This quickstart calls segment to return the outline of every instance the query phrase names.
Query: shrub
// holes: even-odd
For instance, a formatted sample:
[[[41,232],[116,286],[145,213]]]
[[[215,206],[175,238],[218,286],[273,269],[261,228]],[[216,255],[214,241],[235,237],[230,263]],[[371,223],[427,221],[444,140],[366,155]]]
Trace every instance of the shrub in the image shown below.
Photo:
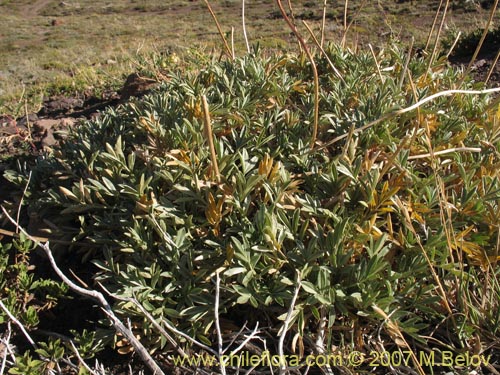
[[[412,112],[397,116],[382,116],[436,92],[454,87],[459,73],[439,64],[427,75],[427,63],[417,58],[408,64],[412,82],[400,79],[406,55],[397,47],[381,52],[376,62],[370,54],[354,54],[331,45],[326,53],[343,76],[343,81],[333,74],[325,57],[317,60],[320,77],[320,120],[316,149],[309,149],[314,106],[311,66],[304,55],[274,54],[265,58],[260,52],[231,61],[213,61],[188,72],[170,72],[171,79],[151,95],[108,111],[76,130],[55,153],[40,160],[32,172],[30,204],[59,231],[52,234],[73,240],[71,248],[56,249],[85,262],[92,261],[100,271],[94,277],[116,296],[115,312],[131,320],[131,325],[151,351],[167,353],[173,349],[138,308],[125,299],[135,297],[158,322],[166,321],[209,346],[215,344],[214,320],[215,276],[220,275],[220,311],[232,327],[258,322],[275,338],[291,305],[293,313],[288,351],[316,352],[315,342],[323,341],[325,350],[370,350],[371,340],[384,326],[387,350],[440,342],[459,351],[480,331],[498,334],[498,301],[483,286],[496,260],[499,145],[498,114],[488,108],[488,96],[441,97]],[[203,129],[202,94],[209,100],[220,182],[216,175]],[[435,152],[468,146],[482,148],[479,153],[451,152],[443,156],[411,158],[431,151]],[[21,171],[9,173],[11,181],[26,182],[26,175]],[[360,132],[353,130],[383,117],[383,121]],[[300,275],[300,291],[295,302],[294,295]],[[274,352],[278,344],[272,340],[267,346]],[[328,144],[333,138],[345,135],[339,142]],[[474,301],[485,299],[481,308]],[[183,346],[191,344],[178,337]]]

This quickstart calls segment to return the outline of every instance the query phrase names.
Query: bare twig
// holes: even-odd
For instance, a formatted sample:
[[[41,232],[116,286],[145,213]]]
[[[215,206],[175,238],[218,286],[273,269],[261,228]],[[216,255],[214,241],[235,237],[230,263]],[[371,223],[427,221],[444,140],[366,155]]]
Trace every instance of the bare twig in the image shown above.
[[[234,56],[223,33],[222,29],[219,23],[215,14],[212,9],[208,0],[204,0],[205,3],[215,23],[218,30],[219,34],[221,37],[225,47],[227,55],[232,59],[234,59]]]
[[[499,0],[495,0],[493,7],[491,9],[488,21],[485,27],[480,40],[472,57],[470,62],[465,70],[458,86],[459,87],[462,85],[466,77],[469,73],[481,49],[485,39],[488,34],[491,23],[492,24],[494,16],[495,16],[497,7],[498,7]]]
[[[214,145],[212,130],[210,115],[209,109],[206,97],[204,94],[202,97],[202,103],[204,115],[204,123],[205,135],[207,139],[209,146],[211,157],[212,169],[215,174],[217,183],[221,183],[221,178],[218,166],[217,157]]]
[[[320,45],[322,49],[324,45],[325,36],[326,20],[326,18],[327,0],[324,0],[322,17],[321,30],[321,40]]]
[[[247,343],[256,337],[257,333],[259,333],[258,329],[259,325],[259,323],[257,322],[255,327],[253,331],[252,331],[238,347],[230,352],[230,356],[232,356],[237,353],[244,348]]]
[[[219,314],[220,292],[220,275],[218,270],[216,273],[216,285],[215,294],[214,315],[214,319],[217,337],[218,345],[218,357],[221,358],[223,354],[223,340],[222,335],[219,318]],[[223,361],[219,361],[221,374],[224,375],[226,374],[225,365]]]
[[[402,88],[408,67],[410,61],[413,54],[414,37],[412,37],[411,40],[409,48],[404,64],[403,68],[401,72],[399,83],[399,88]]]
[[[2,342],[5,347],[2,354],[2,363],[0,369],[0,375],[3,375],[4,373],[7,360],[7,356],[9,351],[11,332],[12,334],[11,326],[11,322],[9,321],[7,325],[7,334],[5,339],[2,339]]]
[[[295,306],[296,301],[301,287],[301,276],[299,271],[297,271],[296,281],[296,285],[293,297],[288,310],[287,315],[280,333],[279,338],[278,352],[280,360],[280,375],[284,375],[286,368],[286,363],[283,362],[285,358],[284,353],[284,340],[289,327],[291,321],[293,317],[293,313]]]
[[[30,171],[28,176],[28,180],[22,194],[19,204],[17,212],[16,221],[16,233],[19,233],[19,226],[20,214],[23,202],[25,196],[31,180],[32,175],[32,171]]]
[[[72,340],[69,341],[69,342],[80,364],[82,364],[85,368],[88,371],[93,375],[100,375],[92,369],[83,359],[80,354],[77,348]]]
[[[347,23],[348,4],[348,0],[346,0],[345,4],[344,13],[344,33],[343,35],[341,44],[344,49],[347,41],[347,34],[349,30],[353,24],[355,22],[361,11],[363,9],[367,2],[367,0],[363,0],[359,6],[359,7],[348,24]]]
[[[455,148],[451,148],[445,150],[435,151],[431,153],[422,154],[410,156],[409,155],[408,160],[412,160],[431,157],[436,156],[443,155],[456,152],[470,152],[479,153],[482,151],[481,148],[467,147],[459,147]]]
[[[425,375],[425,372],[420,364],[419,360],[414,352],[408,344],[403,334],[396,323],[391,320],[390,316],[387,315],[382,309],[375,305],[371,305],[375,312],[385,319],[386,323],[389,328],[389,332],[391,336],[395,336],[393,338],[396,343],[396,345],[403,347],[410,352],[411,357],[420,375]],[[401,343],[396,342],[397,341],[401,341]]]
[[[447,54],[446,53],[446,58],[450,58],[449,57],[453,51],[461,36],[461,33],[463,32],[459,31],[454,41]]]
[[[138,302],[136,298],[126,298],[118,296],[114,294],[109,291],[100,283],[99,284],[101,287],[107,294],[116,299],[121,301],[130,302],[134,304],[146,317],[161,334],[169,341],[181,356],[187,356],[187,355],[172,336],[163,328],[145,308]]]
[[[247,50],[247,54],[251,52],[247,34],[245,19],[245,0],[242,0],[242,19],[243,33],[246,46]]]
[[[300,44],[304,50],[310,62],[313,71],[314,81],[314,113],[313,130],[310,143],[310,148],[314,149],[318,130],[319,114],[319,81],[317,69],[312,55],[304,40],[301,36],[296,27],[292,22],[287,15],[285,10],[282,4],[281,0],[277,0],[278,5],[284,19],[292,31],[295,35]]]
[[[494,60],[491,65],[486,77],[485,82],[485,84],[487,84],[493,72],[500,57],[500,49],[499,49]]]
[[[443,3],[444,0],[440,0],[440,3],[436,11],[434,19],[431,27],[429,31],[429,32],[424,50],[426,50],[429,48],[430,42],[432,38],[432,35],[436,26],[439,14],[442,7]]]
[[[150,369],[155,375],[164,375],[164,373],[149,354],[147,350],[135,336],[118,318],[113,312],[111,307],[104,297],[100,292],[83,288],[77,285],[68,278],[59,268],[54,258],[48,242],[42,243],[34,238],[21,227],[20,226],[21,231],[31,240],[43,249],[47,256],[52,267],[56,273],[71,290],[83,296],[96,300],[102,307],[102,309],[109,319],[116,331],[120,332],[129,342],[134,348],[140,358]],[[15,221],[8,213],[2,205],[2,210],[8,219],[15,225]]]
[[[359,133],[367,129],[384,121],[394,117],[405,113],[410,112],[435,99],[439,97],[452,95],[457,94],[479,95],[497,92],[500,92],[500,87],[496,88],[481,90],[447,90],[437,93],[425,98],[410,106],[384,115],[378,119],[373,121],[358,128],[354,130],[354,134]],[[318,147],[314,150],[319,150],[328,147],[349,136],[349,133],[345,133]]]
[[[376,66],[379,77],[381,81],[382,82],[383,82],[383,78],[378,61],[376,57],[375,53],[371,44],[368,44],[370,50]]]
[[[448,7],[449,7],[449,0],[446,0],[446,1],[440,25],[438,30],[433,48],[433,50],[430,57],[425,75],[429,74],[430,70],[437,52],[438,44],[441,33],[446,19]]]
[[[303,20],[303,23],[306,28],[311,36],[316,45],[326,59],[332,69],[339,79],[345,84],[345,81],[340,73],[331,60],[321,44],[319,43],[312,30],[305,20]]]
[[[194,339],[185,333],[177,329],[173,326],[166,320],[163,320],[163,324],[167,327],[167,329],[182,337],[201,348],[207,351],[216,356],[219,354],[214,350],[208,346]],[[130,299],[126,299],[112,295],[116,298],[122,299],[127,301],[131,301],[135,305],[145,314],[148,313],[140,303],[134,298]],[[164,332],[163,327],[161,332],[165,333]],[[155,325],[156,328],[159,329],[158,326]]]
[[[234,60],[235,56],[235,52],[234,37],[234,27],[231,27],[231,52]]]
[[[6,313],[10,320],[16,324],[19,328],[28,341],[35,349],[38,348],[37,344],[36,344],[27,331],[23,325],[8,309],[3,302],[3,301],[0,300],[0,308]],[[4,211],[8,217],[8,218],[12,220],[13,224],[15,224],[15,221],[7,214],[5,210]]]
[[[348,4],[348,0],[345,0],[344,6],[343,23],[343,35],[341,44],[342,48],[345,48],[345,44],[347,31],[347,22]]]

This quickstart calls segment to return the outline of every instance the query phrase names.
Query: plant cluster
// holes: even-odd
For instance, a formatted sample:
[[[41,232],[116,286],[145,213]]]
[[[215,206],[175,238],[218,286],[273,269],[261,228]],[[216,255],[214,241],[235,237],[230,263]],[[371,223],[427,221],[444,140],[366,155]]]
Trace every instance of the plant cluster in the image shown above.
[[[492,355],[498,351],[500,286],[498,280],[500,113],[487,95],[440,96],[412,110],[388,116],[442,90],[453,89],[460,73],[439,60],[428,69],[428,62],[415,57],[407,65],[405,52],[397,46],[376,53],[354,53],[329,44],[324,55],[315,56],[319,79],[319,133],[310,148],[315,104],[311,64],[306,55],[255,53],[229,61],[204,59],[197,70],[182,72],[172,69],[163,85],[150,95],[104,112],[100,117],[77,128],[55,152],[38,160],[29,180],[29,204],[50,226],[45,229],[50,236],[72,244],[52,246],[61,263],[69,257],[96,265],[95,281],[110,293],[114,312],[126,321],[148,350],[168,365],[176,347],[155,326],[173,327],[208,347],[216,347],[218,338],[230,345],[239,328],[259,323],[261,335],[248,350],[279,352],[277,337],[286,337],[286,352],[299,354],[430,348],[434,350],[474,351]],[[11,182],[26,186],[29,172],[20,168],[7,174]],[[179,346],[195,354],[204,352],[183,336],[174,335]],[[133,351],[126,339],[117,335],[113,344],[123,353]],[[202,97],[206,98],[210,108],[205,114]],[[223,328],[218,329],[219,311]],[[342,79],[331,69],[334,64]],[[213,141],[215,156],[209,150]]]
[[[452,52],[452,57],[458,57],[471,56],[474,52],[480,42],[483,31],[482,29],[477,29],[467,33],[459,38]],[[500,26],[489,30],[486,36],[483,44],[481,48],[481,54],[487,54],[497,50],[500,46]],[[457,32],[452,32],[442,41],[443,49],[448,50],[451,48],[457,36]]]

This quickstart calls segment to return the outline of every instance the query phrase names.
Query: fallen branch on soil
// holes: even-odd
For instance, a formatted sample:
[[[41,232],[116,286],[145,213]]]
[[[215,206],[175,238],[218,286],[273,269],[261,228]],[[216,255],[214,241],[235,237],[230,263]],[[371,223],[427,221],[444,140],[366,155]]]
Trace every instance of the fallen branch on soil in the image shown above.
[[[103,311],[109,319],[116,331],[121,333],[129,342],[134,348],[140,358],[155,375],[165,375],[161,369],[152,358],[149,354],[147,350],[135,336],[132,331],[125,326],[112,311],[111,307],[104,297],[102,293],[94,290],[89,290],[81,287],[72,282],[59,268],[54,258],[48,242],[42,243],[30,235],[23,227],[19,226],[19,229],[32,241],[43,249],[46,254],[53,269],[56,273],[71,290],[83,296],[96,300],[102,307]],[[12,224],[16,225],[16,221],[10,216],[6,209],[2,205],[2,210]],[[3,303],[0,300],[0,302],[3,307]],[[35,345],[33,341],[31,339],[32,344]]]

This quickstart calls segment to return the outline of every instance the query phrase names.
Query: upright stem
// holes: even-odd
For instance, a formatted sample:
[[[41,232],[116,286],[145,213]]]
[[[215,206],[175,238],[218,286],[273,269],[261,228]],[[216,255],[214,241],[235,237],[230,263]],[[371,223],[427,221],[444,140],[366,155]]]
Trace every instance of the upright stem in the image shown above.
[[[308,47],[295,26],[291,21],[287,15],[283,7],[281,0],[276,0],[279,7],[283,17],[292,31],[294,33],[305,52],[311,64],[313,72],[315,89],[314,96],[315,94],[314,103],[314,114],[313,129],[310,144],[310,148],[313,149],[315,145],[318,130],[319,114],[319,81],[317,69],[312,55],[310,52]]]
[[[477,57],[487,35],[489,31],[490,26],[492,22],[498,6],[499,0],[495,0],[495,2],[491,10],[489,18],[487,23],[484,29],[483,33],[474,53],[474,54],[465,71],[463,75],[459,85],[458,88],[462,85],[466,77],[470,71]]]
[[[202,101],[204,116],[204,123],[205,135],[207,139],[211,156],[212,169],[215,174],[216,179],[217,183],[221,183],[221,179],[217,161],[217,158],[215,150],[212,131],[210,115],[207,100],[205,95],[202,96]]]
[[[246,29],[245,16],[245,0],[242,0],[242,20],[243,32],[247,50],[247,53],[250,53],[250,48],[247,33]]]
[[[226,51],[226,52],[231,59],[234,59],[234,56],[224,35],[221,27],[214,12],[213,11],[208,1],[209,0],[204,0],[205,3],[215,23],[219,33],[223,41]]]

